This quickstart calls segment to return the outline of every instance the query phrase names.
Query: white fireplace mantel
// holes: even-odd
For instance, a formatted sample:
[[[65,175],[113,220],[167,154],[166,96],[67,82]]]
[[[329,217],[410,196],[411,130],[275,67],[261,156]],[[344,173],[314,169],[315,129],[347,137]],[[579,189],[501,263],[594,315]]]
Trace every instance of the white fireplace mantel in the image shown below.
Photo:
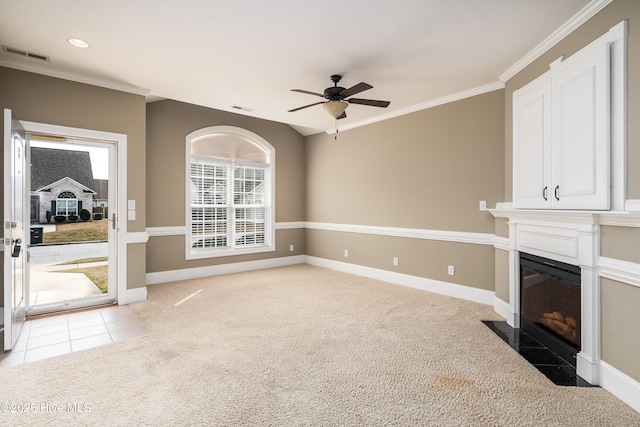
[[[640,212],[531,210],[514,209],[507,205],[500,206],[489,211],[495,218],[508,218],[509,236],[499,247],[509,252],[509,299],[506,314],[507,322],[513,327],[518,328],[520,319],[520,276],[519,253],[523,252],[560,261],[581,267],[581,285],[582,335],[581,350],[577,356],[577,374],[590,383],[596,385],[600,384],[600,280],[598,271],[600,250],[600,225],[621,225],[635,227],[640,227]]]

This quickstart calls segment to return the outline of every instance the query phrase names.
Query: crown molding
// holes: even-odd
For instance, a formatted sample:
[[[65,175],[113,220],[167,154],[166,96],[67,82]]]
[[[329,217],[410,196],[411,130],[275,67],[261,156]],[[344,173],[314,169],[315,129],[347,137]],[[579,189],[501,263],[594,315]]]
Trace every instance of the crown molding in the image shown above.
[[[344,131],[352,129],[393,118],[403,116],[415,112],[435,107],[478,95],[505,88],[504,82],[499,81],[450,95],[400,109],[368,119],[360,121],[347,125],[338,127],[338,131]],[[336,129],[332,128],[324,131],[328,134],[332,134],[336,133]]]
[[[613,1],[614,0],[593,0],[575,15],[567,21],[533,49],[517,62],[499,76],[500,81],[504,83],[510,79],[571,33]]]
[[[147,97],[146,96],[150,93],[149,89],[139,87],[106,79],[85,76],[80,74],[44,67],[33,64],[12,60],[5,58],[0,58],[0,66],[47,76],[76,82],[100,87]]]

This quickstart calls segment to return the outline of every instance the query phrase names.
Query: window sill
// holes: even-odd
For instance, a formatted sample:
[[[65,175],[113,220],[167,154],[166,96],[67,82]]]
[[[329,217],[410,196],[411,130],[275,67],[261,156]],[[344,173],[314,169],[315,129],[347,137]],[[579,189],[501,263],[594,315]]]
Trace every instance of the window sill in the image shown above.
[[[254,254],[258,253],[275,252],[275,245],[267,245],[263,246],[258,246],[246,248],[226,248],[193,250],[188,247],[185,257],[186,260],[192,260],[214,258]]]

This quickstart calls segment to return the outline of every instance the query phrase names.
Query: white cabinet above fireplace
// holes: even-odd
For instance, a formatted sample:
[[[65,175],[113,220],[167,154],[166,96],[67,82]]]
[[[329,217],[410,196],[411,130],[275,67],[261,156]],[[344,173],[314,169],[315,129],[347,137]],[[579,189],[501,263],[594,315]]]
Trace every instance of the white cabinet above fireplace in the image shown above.
[[[611,129],[610,122],[611,114],[610,41],[600,39],[565,60],[561,58],[551,64],[549,71],[513,94],[513,136],[514,158],[513,203],[515,208],[534,209],[609,210],[610,206]]]

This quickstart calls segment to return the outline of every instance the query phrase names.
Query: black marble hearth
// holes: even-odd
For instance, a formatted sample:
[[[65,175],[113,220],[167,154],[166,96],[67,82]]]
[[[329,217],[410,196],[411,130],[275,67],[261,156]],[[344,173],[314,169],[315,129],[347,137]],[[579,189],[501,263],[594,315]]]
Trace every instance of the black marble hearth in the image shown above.
[[[520,329],[513,328],[503,321],[484,321],[482,322],[494,332],[530,363],[557,385],[562,386],[595,387],[577,375],[575,367],[535,339],[530,335]]]

